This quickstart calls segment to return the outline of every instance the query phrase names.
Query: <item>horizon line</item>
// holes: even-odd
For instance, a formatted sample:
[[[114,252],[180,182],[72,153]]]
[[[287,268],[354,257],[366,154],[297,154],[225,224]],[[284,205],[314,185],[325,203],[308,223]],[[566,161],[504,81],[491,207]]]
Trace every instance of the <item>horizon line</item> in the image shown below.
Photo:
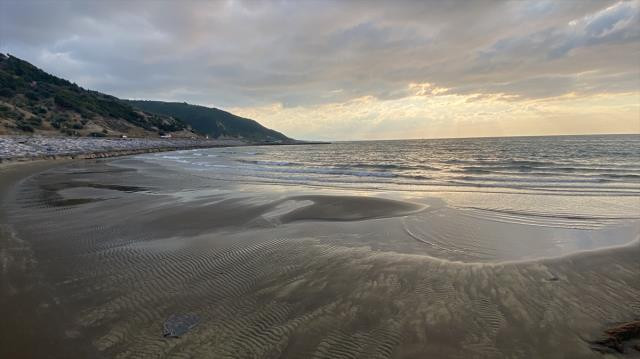
[[[577,136],[581,137],[594,136],[612,136],[635,135],[640,135],[640,130],[639,132],[617,133],[597,133],[575,134],[559,134],[537,135],[515,135],[493,136],[483,136],[461,137],[432,137],[410,138],[380,139],[363,139],[343,140],[321,139],[295,139],[301,141],[312,141],[335,142],[366,142],[397,141],[420,140],[442,140],[465,139],[480,139],[503,138],[519,138],[542,137],[566,137]]]

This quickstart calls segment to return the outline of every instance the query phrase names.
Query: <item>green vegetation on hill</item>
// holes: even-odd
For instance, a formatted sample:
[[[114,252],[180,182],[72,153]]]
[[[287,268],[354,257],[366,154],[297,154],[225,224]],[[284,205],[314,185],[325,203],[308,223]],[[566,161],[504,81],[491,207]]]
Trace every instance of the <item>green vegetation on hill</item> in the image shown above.
[[[115,97],[94,91],[86,90],[75,84],[47,73],[27,62],[13,56],[0,54],[0,133],[39,132],[43,134],[56,134],[102,136],[109,134],[114,135],[129,133],[142,136],[160,133],[188,130],[189,126],[179,120],[169,117],[146,113],[133,108],[130,104]]]
[[[275,142],[286,142],[292,140],[279,132],[269,129],[250,119],[240,117],[219,109],[183,103],[154,101],[136,101],[130,100],[129,103],[138,108],[144,111],[160,115],[169,116],[180,119],[191,126],[195,130],[199,132],[216,138],[221,137],[228,137],[243,138],[253,140]]]
[[[264,127],[255,121],[237,116],[221,110],[182,103],[171,103],[155,101],[128,101],[98,92],[84,89],[76,84],[49,74],[27,62],[13,56],[0,54],[0,134],[38,133],[43,135],[108,136],[128,135],[142,137],[170,133],[179,136],[199,136],[206,134],[214,138],[223,137],[241,138],[253,141],[281,143],[293,141],[279,132]]]

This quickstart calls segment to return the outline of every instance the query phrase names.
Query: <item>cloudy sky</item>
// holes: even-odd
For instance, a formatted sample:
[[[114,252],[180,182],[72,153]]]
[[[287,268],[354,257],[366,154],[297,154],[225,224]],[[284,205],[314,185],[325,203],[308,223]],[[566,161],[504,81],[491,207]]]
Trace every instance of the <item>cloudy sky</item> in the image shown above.
[[[178,101],[217,107],[251,118],[294,137],[308,139],[378,139],[598,133],[640,133],[640,1],[411,1],[216,1],[56,1],[0,0],[0,51],[18,56],[52,73],[83,86],[125,98]]]

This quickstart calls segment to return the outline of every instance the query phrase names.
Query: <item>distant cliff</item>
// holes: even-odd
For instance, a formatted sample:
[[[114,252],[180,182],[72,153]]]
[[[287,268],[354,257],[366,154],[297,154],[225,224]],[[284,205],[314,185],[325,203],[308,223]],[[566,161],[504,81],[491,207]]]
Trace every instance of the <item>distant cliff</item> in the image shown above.
[[[152,101],[127,101],[132,105],[137,108],[146,112],[164,116],[169,116],[183,121],[199,132],[215,138],[223,137],[242,138],[252,140],[271,142],[281,142],[283,143],[292,141],[291,139],[279,132],[267,128],[253,120],[237,116],[225,111],[218,109],[184,103]]]

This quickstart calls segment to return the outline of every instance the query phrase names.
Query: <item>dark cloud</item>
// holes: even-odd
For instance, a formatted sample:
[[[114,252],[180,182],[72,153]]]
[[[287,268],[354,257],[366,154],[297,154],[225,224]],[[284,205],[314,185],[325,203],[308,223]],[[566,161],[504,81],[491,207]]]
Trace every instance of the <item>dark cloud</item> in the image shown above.
[[[427,83],[449,89],[447,93],[476,94],[503,94],[521,98],[538,98],[573,93],[623,92],[638,91],[640,24],[638,2],[566,1],[497,2],[493,1],[456,2],[440,1],[427,2],[249,1],[204,2],[194,1],[26,1],[2,0],[0,4],[0,48],[84,86],[124,97],[175,100],[226,107],[259,105],[277,102],[292,106],[344,101],[363,96],[391,99],[410,95],[409,83]]]

